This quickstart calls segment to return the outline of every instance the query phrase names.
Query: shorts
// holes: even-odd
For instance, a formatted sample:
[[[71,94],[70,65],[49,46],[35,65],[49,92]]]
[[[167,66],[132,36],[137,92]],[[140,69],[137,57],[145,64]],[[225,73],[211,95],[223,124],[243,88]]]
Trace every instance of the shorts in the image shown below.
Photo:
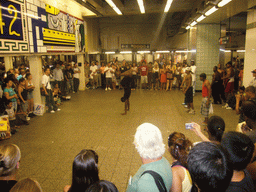
[[[207,108],[206,104],[208,99],[208,97],[204,97],[202,100],[201,107],[201,112],[200,112],[202,116],[207,117],[209,116],[210,102]]]
[[[148,83],[148,77],[146,76],[141,76],[141,84],[146,83]]]
[[[124,102],[129,99],[129,98],[131,94],[131,88],[124,88],[124,95],[121,99],[122,102]]]
[[[106,78],[106,85],[111,85],[112,83],[112,78]]]
[[[27,93],[27,98],[28,100],[33,99],[33,91]]]
[[[189,87],[185,94],[185,102],[186,104],[193,103],[193,88],[191,87]]]
[[[28,102],[26,100],[24,104],[21,100],[21,104],[20,105],[23,112],[27,112],[28,106]]]
[[[229,93],[233,92],[234,88],[234,82],[228,82],[225,89],[225,93]]]

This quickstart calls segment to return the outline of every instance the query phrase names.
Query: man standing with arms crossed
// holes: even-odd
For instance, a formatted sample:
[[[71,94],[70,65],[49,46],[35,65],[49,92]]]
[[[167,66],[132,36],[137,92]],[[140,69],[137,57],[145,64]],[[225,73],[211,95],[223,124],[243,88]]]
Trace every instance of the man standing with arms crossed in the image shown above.
[[[195,112],[193,104],[193,93],[192,80],[191,71],[190,67],[188,67],[185,69],[185,73],[187,74],[184,78],[183,82],[181,86],[184,94],[185,94],[185,103],[187,104],[188,108],[187,112],[190,114],[195,114]]]
[[[196,79],[196,70],[197,66],[196,68],[194,60],[191,60],[191,67],[192,81],[193,93],[193,97],[195,95],[195,91]]]

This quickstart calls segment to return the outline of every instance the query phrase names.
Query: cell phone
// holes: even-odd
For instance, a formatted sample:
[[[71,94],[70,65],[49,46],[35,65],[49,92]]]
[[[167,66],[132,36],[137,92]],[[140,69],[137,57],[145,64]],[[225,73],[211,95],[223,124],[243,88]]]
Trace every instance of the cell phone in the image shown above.
[[[193,123],[185,123],[185,128],[188,129],[192,129],[193,127]]]

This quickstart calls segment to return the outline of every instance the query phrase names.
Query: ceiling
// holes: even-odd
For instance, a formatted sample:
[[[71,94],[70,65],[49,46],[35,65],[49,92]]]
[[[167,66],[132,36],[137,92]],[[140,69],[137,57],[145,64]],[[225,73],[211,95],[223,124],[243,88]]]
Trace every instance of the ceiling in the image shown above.
[[[144,0],[144,4],[146,13],[141,15],[137,0],[112,0],[120,10],[123,15],[118,15],[108,4],[105,0],[74,0],[76,1],[90,10],[96,14],[95,16],[89,15],[83,15],[84,19],[93,18],[110,18],[118,22],[118,18],[125,18],[126,21],[131,23],[134,22],[136,23],[139,18],[152,17],[157,17],[165,15],[165,24],[164,24],[167,28],[167,32],[169,37],[173,36],[179,32],[186,32],[185,28],[191,20],[196,18],[200,12],[213,5],[210,3],[217,3],[221,0],[210,0],[212,1],[204,0],[174,0],[168,13],[169,14],[164,14],[164,10],[167,0]],[[217,11],[211,15],[207,17],[200,23],[216,23],[227,22],[226,19],[238,14],[242,12],[246,12],[248,5],[248,0],[233,0],[228,4]],[[243,15],[242,16],[241,22],[239,18],[240,17],[234,18],[237,21],[243,26],[245,25],[244,20],[247,17]]]

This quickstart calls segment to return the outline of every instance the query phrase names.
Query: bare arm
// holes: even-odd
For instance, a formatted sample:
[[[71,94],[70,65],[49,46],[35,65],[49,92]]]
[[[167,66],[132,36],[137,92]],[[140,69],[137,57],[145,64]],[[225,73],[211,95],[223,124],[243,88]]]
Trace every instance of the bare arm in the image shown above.
[[[18,98],[16,94],[12,96],[10,96],[8,92],[4,92],[6,99],[9,100],[13,98]]]
[[[170,191],[171,192],[182,192],[182,182],[184,178],[185,174],[184,176],[184,172],[181,167],[173,167],[172,170],[173,176],[172,185]],[[183,173],[183,177],[182,179],[182,175]]]
[[[18,94],[23,103],[25,103],[25,101],[22,96],[21,94],[22,90],[22,89],[19,85],[18,90]]]
[[[198,126],[198,124],[193,122],[193,126],[192,127],[194,128],[190,129],[196,133],[196,135],[198,135],[202,140],[203,141],[211,141],[201,132],[201,128],[199,124]]]

